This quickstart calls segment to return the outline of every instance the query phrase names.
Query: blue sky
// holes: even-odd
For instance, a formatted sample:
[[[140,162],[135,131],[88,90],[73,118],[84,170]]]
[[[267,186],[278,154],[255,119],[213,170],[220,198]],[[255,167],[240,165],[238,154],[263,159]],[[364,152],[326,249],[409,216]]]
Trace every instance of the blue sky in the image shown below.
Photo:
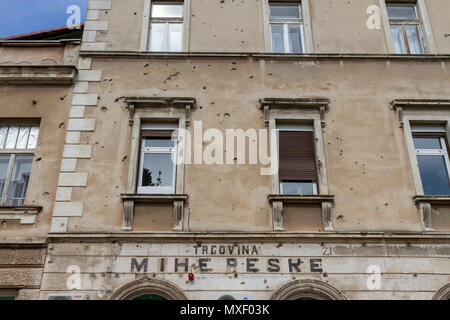
[[[0,0],[0,38],[19,34],[28,33],[58,27],[65,26],[67,18],[71,15],[66,13],[68,7],[72,5],[77,5],[80,7],[82,16],[80,21],[84,21],[87,7],[88,0]]]

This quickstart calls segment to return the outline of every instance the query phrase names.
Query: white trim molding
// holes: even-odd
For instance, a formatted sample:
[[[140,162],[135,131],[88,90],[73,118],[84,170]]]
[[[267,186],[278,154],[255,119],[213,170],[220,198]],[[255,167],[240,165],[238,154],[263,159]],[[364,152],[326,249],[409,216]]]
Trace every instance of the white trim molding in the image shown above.
[[[142,21],[141,35],[140,40],[140,52],[148,52],[149,50],[150,22],[151,18],[151,14],[152,0],[145,0],[144,5]],[[189,52],[190,48],[190,20],[191,4],[191,0],[175,0],[167,2],[184,2],[183,11],[183,47],[182,52]]]
[[[392,37],[389,19],[386,4],[391,2],[402,3],[414,3],[417,9],[418,17],[420,20],[420,25],[423,32],[422,37],[423,45],[425,54],[437,54],[436,47],[431,25],[424,0],[379,0],[379,4],[381,13],[381,17],[383,24],[386,42],[389,54],[396,54]]]
[[[263,19],[264,33],[264,51],[268,53],[272,52],[271,38],[270,21],[270,2],[291,3],[296,3],[301,4],[301,9],[303,29],[303,33],[304,39],[302,39],[304,46],[302,54],[310,54],[314,53],[313,40],[312,36],[311,23],[310,11],[309,0],[272,0],[274,1],[266,0],[262,0]]]
[[[400,124],[400,128],[403,128],[411,167],[416,194],[414,200],[418,207],[421,221],[424,231],[433,231],[431,216],[431,205],[434,203],[443,203],[450,204],[450,197],[442,197],[438,199],[434,196],[426,196],[423,189],[419,167],[417,161],[417,157],[412,134],[411,125],[415,123],[438,124],[445,126],[446,135],[447,141],[450,141],[450,99],[446,100],[432,99],[397,99],[390,103],[391,107],[397,114],[397,118]]]
[[[174,208],[173,231],[183,231],[184,204],[188,197],[184,195],[184,161],[177,161],[176,167],[175,188],[175,193],[170,195],[159,194],[151,195],[137,195],[138,178],[141,130],[143,122],[177,122],[179,131],[177,137],[177,159],[185,159],[185,128],[190,125],[191,110],[196,108],[196,100],[192,98],[160,97],[129,97],[123,98],[129,111],[129,123],[132,128],[132,132],[130,152],[130,159],[126,194],[122,198],[124,205],[124,209],[123,230],[128,231],[133,230],[134,212],[134,204],[137,202],[173,202]]]
[[[315,143],[316,164],[318,177],[318,196],[314,199],[316,203],[321,203],[323,227],[325,231],[333,231],[331,211],[332,205],[332,199],[320,197],[329,195],[323,137],[322,136],[322,129],[325,125],[324,117],[325,113],[328,109],[329,100],[325,99],[295,98],[296,99],[285,98],[265,98],[260,100],[260,108],[264,113],[265,123],[269,128],[271,133],[277,129],[277,121],[281,121],[285,123],[292,123],[307,122],[312,123],[314,135]],[[282,198],[273,197],[272,195],[280,195],[279,177],[278,172],[271,175],[271,195],[268,200],[272,203],[273,212],[272,214],[273,228],[276,232],[284,230],[283,213],[283,202],[290,201],[292,197]],[[271,155],[276,155],[272,161],[276,161],[278,166],[278,141],[270,133],[270,151]],[[296,203],[305,203],[301,198],[311,198],[311,196],[296,196]]]

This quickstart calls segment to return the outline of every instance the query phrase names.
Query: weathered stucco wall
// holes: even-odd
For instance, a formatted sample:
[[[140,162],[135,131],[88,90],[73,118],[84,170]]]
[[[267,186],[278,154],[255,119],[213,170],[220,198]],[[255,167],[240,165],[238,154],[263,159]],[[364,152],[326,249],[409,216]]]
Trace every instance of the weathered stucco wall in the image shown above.
[[[93,145],[92,160],[79,160],[78,169],[89,173],[88,187],[74,196],[74,201],[84,200],[88,214],[70,220],[69,231],[104,230],[120,230],[123,209],[119,193],[126,192],[131,133],[128,123],[128,112],[119,98],[125,96],[155,96],[180,97],[191,96],[197,98],[198,108],[192,114],[192,121],[202,121],[203,128],[236,129],[264,128],[263,114],[258,107],[258,99],[266,97],[318,97],[330,99],[330,109],[325,116],[326,125],[323,129],[329,193],[336,195],[332,221],[337,231],[399,230],[422,231],[418,212],[412,200],[415,193],[403,130],[399,126],[395,112],[388,107],[391,100],[401,98],[445,99],[450,95],[450,91],[445,84],[450,80],[446,62],[382,61],[357,60],[329,61],[277,61],[273,60],[247,61],[198,60],[180,61],[114,59],[114,63],[105,59],[93,60],[93,68],[103,70],[103,81],[90,86],[91,93],[99,93],[98,107],[86,109],[86,117],[97,119],[96,132],[82,133],[81,141]],[[271,230],[271,208],[266,196],[271,193],[269,176],[260,176],[259,165],[185,165],[185,191],[189,196],[189,204],[186,209],[192,231],[219,230],[260,231]],[[107,200],[98,202],[99,193]]]
[[[237,244],[232,242],[173,243],[155,242],[150,243],[130,242],[112,243],[54,243],[50,245],[45,267],[40,295],[40,299],[45,299],[49,293],[70,293],[65,283],[75,283],[75,275],[80,285],[73,292],[88,294],[91,300],[108,299],[121,287],[139,279],[144,283],[146,278],[164,280],[175,284],[190,299],[215,299],[224,294],[247,296],[250,300],[259,299],[270,299],[281,285],[295,279],[311,279],[323,281],[337,289],[348,299],[431,299],[437,291],[450,281],[448,265],[449,246],[436,243],[432,245],[365,243],[361,244],[339,243],[278,242],[274,243],[241,242]],[[175,273],[175,258],[180,265],[186,262],[187,257],[188,266],[187,271],[183,265]],[[373,281],[374,274],[368,271],[369,267],[379,270],[379,278]],[[80,273],[74,274],[67,271],[69,266],[80,267]],[[227,265],[227,258],[237,259],[237,267]],[[189,281],[187,277],[188,272],[195,272],[195,281]],[[161,258],[164,258],[164,272],[161,272]],[[200,259],[203,259],[203,269],[209,271],[200,271]],[[249,253],[243,252],[243,246],[249,247]],[[229,247],[234,247],[232,255],[228,252]]]

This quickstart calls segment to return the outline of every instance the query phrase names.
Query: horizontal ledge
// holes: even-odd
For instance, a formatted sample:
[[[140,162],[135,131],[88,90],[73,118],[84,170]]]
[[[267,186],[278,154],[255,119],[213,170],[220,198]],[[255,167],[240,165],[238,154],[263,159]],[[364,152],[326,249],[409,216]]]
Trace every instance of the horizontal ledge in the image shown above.
[[[37,214],[41,212],[43,207],[41,206],[0,206],[0,214]]]
[[[349,241],[353,240],[358,242],[371,240],[384,242],[390,240],[403,243],[407,240],[413,241],[416,240],[421,243],[427,240],[434,242],[441,241],[450,242],[450,232],[340,232],[237,232],[229,231],[231,232],[135,232],[107,233],[103,232],[75,233],[49,233],[48,238],[48,242],[87,242],[130,241],[142,241],[147,242],[170,241],[174,242],[183,241],[197,242],[202,240],[207,241],[237,241],[235,240],[250,241],[276,242],[285,241],[303,241],[307,242],[322,241]]]
[[[121,194],[121,197],[123,201],[131,201],[145,203],[159,203],[164,202],[181,201],[185,202],[188,198],[188,195],[184,194]]]
[[[113,58],[129,58],[134,59],[138,58],[173,59],[205,58],[210,59],[246,59],[287,60],[372,60],[404,60],[408,61],[415,60],[435,60],[439,61],[444,60],[450,60],[450,55],[408,55],[386,54],[342,54],[338,53],[320,54],[276,54],[268,53],[246,52],[232,52],[228,53],[218,52],[183,52],[179,53],[157,52],[123,51],[101,51],[85,50],[80,52],[80,56],[102,57]]]
[[[421,203],[440,204],[445,204],[450,205],[450,196],[416,196],[412,199],[417,203]]]
[[[285,203],[300,203],[298,204],[307,203],[315,203],[330,202],[334,201],[335,196],[333,195],[281,195],[272,194],[268,195],[268,197],[269,202],[279,201]]]
[[[59,66],[55,65],[49,66],[32,66],[4,65],[0,67],[0,85],[21,84],[73,84],[77,73],[77,70],[75,66]]]
[[[184,108],[189,105],[192,108],[196,108],[196,99],[191,97],[121,97],[129,105],[133,105],[136,107],[145,107],[149,106],[160,107],[180,107]]]
[[[81,40],[79,39],[63,39],[61,40],[0,40],[0,46],[12,46],[17,47],[15,46],[26,47],[53,47],[64,46],[70,44],[81,44]]]
[[[275,107],[282,107],[287,108],[291,107],[314,108],[318,108],[325,107],[326,111],[328,108],[329,100],[324,98],[264,98],[259,100],[262,109],[264,106]]]
[[[397,99],[392,101],[391,102],[390,104],[393,109],[402,108],[450,108],[450,99]]]

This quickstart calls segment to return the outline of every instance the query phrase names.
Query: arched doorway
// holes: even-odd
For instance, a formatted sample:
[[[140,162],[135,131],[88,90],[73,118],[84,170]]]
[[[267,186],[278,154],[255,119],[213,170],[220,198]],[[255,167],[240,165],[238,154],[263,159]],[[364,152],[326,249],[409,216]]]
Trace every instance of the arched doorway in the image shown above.
[[[272,300],[346,300],[345,296],[338,290],[332,286],[322,281],[316,280],[293,280],[295,281],[290,281],[280,286],[275,292],[272,297]]]
[[[172,283],[171,282],[157,279],[150,279],[147,278],[135,281],[134,281],[123,286],[116,290],[113,294],[110,299],[113,300],[188,300],[182,291],[182,290]]]
[[[437,291],[435,295],[433,296],[433,300],[450,300],[450,283],[449,283]]]

